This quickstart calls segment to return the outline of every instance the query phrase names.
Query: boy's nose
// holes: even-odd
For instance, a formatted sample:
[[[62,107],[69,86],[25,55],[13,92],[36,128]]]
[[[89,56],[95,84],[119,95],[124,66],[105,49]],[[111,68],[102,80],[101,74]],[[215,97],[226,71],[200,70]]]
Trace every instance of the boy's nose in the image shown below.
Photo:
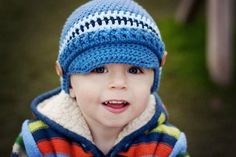
[[[114,73],[110,76],[109,87],[111,89],[127,89],[127,79],[125,74],[120,72],[118,73]]]

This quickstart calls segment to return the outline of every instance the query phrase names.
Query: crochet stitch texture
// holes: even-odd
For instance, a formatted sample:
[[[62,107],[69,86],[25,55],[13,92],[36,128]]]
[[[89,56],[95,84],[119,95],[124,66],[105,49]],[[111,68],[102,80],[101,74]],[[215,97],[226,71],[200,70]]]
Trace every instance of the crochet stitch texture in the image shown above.
[[[160,75],[160,65],[164,50],[164,45],[159,30],[151,16],[142,7],[132,0],[92,0],[76,9],[68,18],[65,24],[61,34],[58,59],[57,60],[63,71],[63,75],[61,78],[61,87],[67,94],[69,91],[70,81],[69,79],[71,74],[80,73],[85,74],[96,68],[105,64],[118,63],[125,64],[129,64],[146,68],[150,68],[154,70],[154,81],[151,92],[157,91],[159,85]]]

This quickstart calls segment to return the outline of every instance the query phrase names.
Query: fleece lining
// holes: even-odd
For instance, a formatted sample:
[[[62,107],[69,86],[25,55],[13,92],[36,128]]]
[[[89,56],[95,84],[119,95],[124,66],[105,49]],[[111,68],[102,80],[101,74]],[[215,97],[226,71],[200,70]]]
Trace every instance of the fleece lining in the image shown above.
[[[60,92],[60,93],[47,99],[43,101],[37,105],[37,110],[42,114],[63,127],[64,128],[84,137],[90,141],[94,143],[93,140],[91,132],[86,122],[76,101],[63,91]],[[156,105],[155,104],[155,97],[152,95],[150,95],[148,104],[146,108],[142,114],[138,117],[136,118],[123,128],[123,129],[118,136],[118,137],[114,145],[121,141],[124,137],[130,134],[136,130],[137,130],[143,126],[149,121],[150,121],[154,114]]]

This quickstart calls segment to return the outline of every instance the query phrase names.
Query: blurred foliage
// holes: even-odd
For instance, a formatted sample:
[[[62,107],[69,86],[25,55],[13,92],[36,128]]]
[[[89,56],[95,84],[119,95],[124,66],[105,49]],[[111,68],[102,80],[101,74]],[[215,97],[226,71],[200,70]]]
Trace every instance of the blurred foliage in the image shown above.
[[[162,34],[162,37],[165,42],[167,51],[169,52],[166,65],[163,71],[162,81],[159,93],[167,107],[170,115],[170,120],[187,134],[189,151],[192,156],[230,156],[234,153],[235,143],[236,140],[234,134],[236,130],[234,122],[236,95],[235,91],[236,87],[235,82],[230,86],[226,87],[219,87],[213,84],[209,78],[206,66],[206,26],[204,14],[204,7],[202,6],[196,19],[192,22],[185,25],[177,24],[173,18],[179,0],[138,0],[150,13],[157,22]],[[61,30],[64,23],[69,14],[79,5],[86,1],[64,1],[40,0],[42,1],[30,0],[21,1],[13,0],[0,0],[0,65],[0,99],[1,103],[0,118],[0,123],[2,127],[0,131],[1,139],[0,152],[0,156],[9,156],[13,142],[20,130],[23,119],[32,118],[30,107],[30,102],[36,96],[55,87],[59,86],[59,80],[54,71],[54,64],[57,56],[59,39]]]

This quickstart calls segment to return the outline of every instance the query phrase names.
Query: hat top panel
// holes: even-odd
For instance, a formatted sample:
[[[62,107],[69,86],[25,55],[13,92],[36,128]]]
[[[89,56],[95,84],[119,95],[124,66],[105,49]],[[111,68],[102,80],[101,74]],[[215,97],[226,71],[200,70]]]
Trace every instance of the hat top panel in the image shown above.
[[[146,11],[145,9],[144,9],[139,5],[135,2],[131,0],[92,0],[76,9],[69,17],[66,22],[62,31],[60,43],[62,43],[64,38],[70,29],[77,21],[85,19],[90,17],[91,19],[91,16],[98,16],[101,14],[111,14],[117,12],[127,13],[131,15],[131,14],[137,16],[145,17],[145,18],[150,20],[153,23],[155,23],[153,19],[151,17]]]

